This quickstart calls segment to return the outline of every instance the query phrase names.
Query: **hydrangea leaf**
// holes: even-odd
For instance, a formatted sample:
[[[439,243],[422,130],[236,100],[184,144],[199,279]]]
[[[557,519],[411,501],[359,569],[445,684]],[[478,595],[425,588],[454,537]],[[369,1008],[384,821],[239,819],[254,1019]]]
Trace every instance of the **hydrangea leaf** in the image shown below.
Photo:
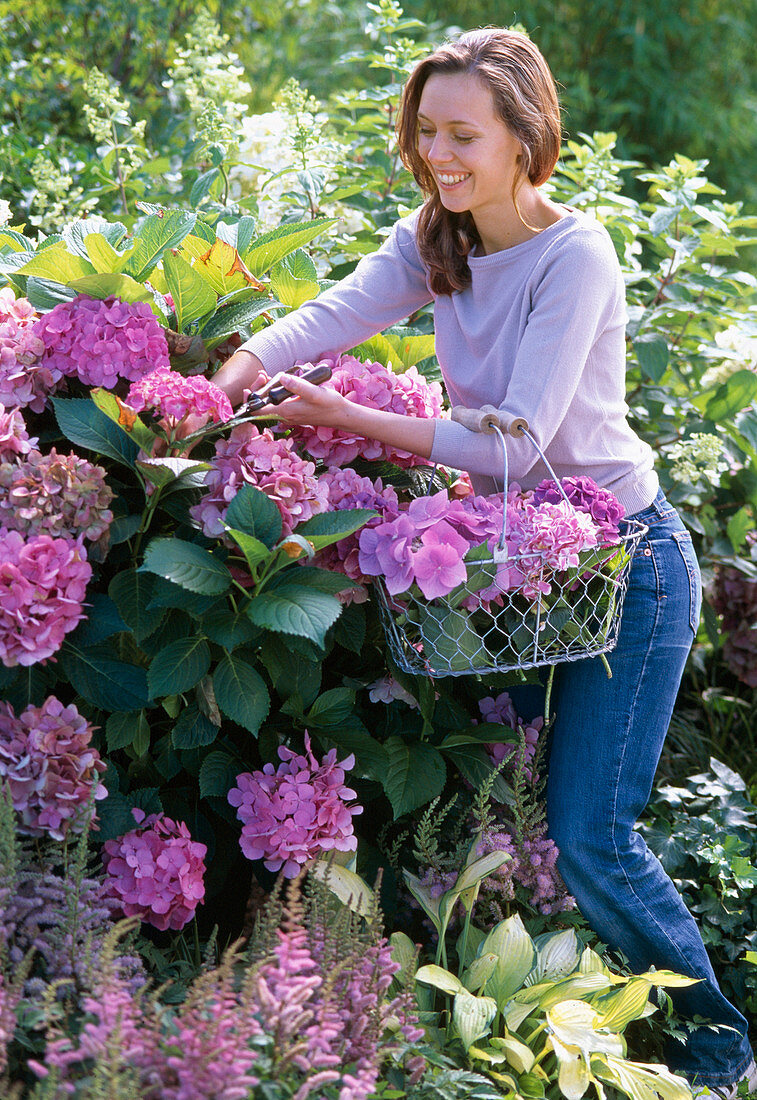
[[[200,748],[212,744],[217,738],[219,729],[206,715],[202,713],[196,704],[191,704],[183,709],[171,733],[171,742],[174,748],[183,750]]]
[[[196,214],[179,211],[160,211],[148,215],[137,231],[125,271],[137,281],[144,281],[167,250],[178,246],[193,229],[197,219]]]
[[[206,549],[178,538],[159,538],[153,540],[147,548],[144,563],[139,570],[152,572],[177,585],[203,595],[219,595],[231,586],[231,575],[225,565]]]
[[[127,625],[113,600],[103,593],[87,593],[87,618],[81,622],[71,635],[70,640],[76,645],[82,647],[88,647],[96,645],[115,634],[127,629]]]
[[[385,792],[392,805],[395,819],[429,802],[440,793],[446,780],[446,766],[442,756],[433,746],[420,742],[406,742],[397,736],[392,736],[384,743],[387,756],[387,768],[383,783]]]
[[[448,744],[446,740],[438,747],[456,767],[467,781],[477,789],[490,778],[493,767],[491,758],[480,742],[464,744]],[[493,780],[490,791],[495,801],[512,806],[514,802],[514,796],[512,788],[499,773]],[[517,734],[511,740],[516,741]]]
[[[149,728],[144,710],[133,712],[115,712],[109,715],[106,724],[106,739],[109,753],[130,746],[138,739],[144,739],[145,730],[149,739]]]
[[[202,617],[201,625],[203,633],[212,641],[229,651],[240,645],[246,644],[255,639],[257,631],[246,615],[242,612],[235,612],[228,608],[223,607],[210,611]]]
[[[282,525],[281,514],[272,500],[263,492],[245,483],[232,499],[226,512],[226,522],[229,527],[258,539],[271,550],[282,537]]]
[[[163,257],[163,269],[169,291],[173,299],[176,317],[177,331],[184,332],[195,321],[212,314],[215,310],[217,298],[216,292],[203,277],[184,258],[169,251]]]
[[[202,329],[202,337],[206,347],[210,350],[233,334],[238,332],[249,336],[251,323],[262,313],[280,304],[277,300],[250,289],[246,299],[217,309],[216,313],[206,322]]]
[[[139,710],[147,705],[150,699],[145,669],[113,658],[110,649],[104,647],[78,648],[69,642],[58,652],[62,667],[69,681],[75,686],[78,693],[95,708],[110,712],[127,710]]]
[[[69,287],[77,293],[96,299],[104,299],[114,296],[126,302],[144,302],[149,305],[153,313],[163,326],[167,326],[166,317],[155,301],[151,293],[141,284],[123,273],[93,273],[68,282]]]
[[[121,428],[140,448],[148,454],[152,452],[157,436],[143,422],[138,415],[126,406],[116,395],[101,387],[91,389],[91,398],[94,403],[107,417]]]
[[[64,241],[58,241],[37,251],[28,261],[18,268],[16,273],[29,276],[36,276],[67,284],[86,275],[95,273],[93,266],[88,260],[69,252]]]
[[[296,309],[306,302],[318,296],[320,289],[315,268],[307,254],[301,250],[297,250],[292,254],[274,265],[270,273],[271,286],[275,295],[290,309]]]
[[[304,706],[309,706],[316,697],[320,690],[322,678],[322,666],[320,661],[308,659],[292,650],[289,639],[273,633],[267,633],[259,651],[261,661],[268,673],[275,689],[282,699],[286,700],[293,696],[299,696]],[[254,629],[250,622],[250,629]]]
[[[305,222],[295,223],[282,226],[258,238],[242,256],[244,263],[253,275],[258,276],[266,272],[276,263],[295,250],[303,247],[327,230],[337,224],[338,219],[328,218],[318,218]]]
[[[208,754],[201,765],[199,775],[200,797],[218,797],[225,798],[229,790],[236,783],[236,776],[239,771],[239,764],[228,752],[217,750]]]
[[[71,252],[85,259],[91,259],[87,241],[89,236],[96,236],[104,240],[109,247],[114,250],[127,236],[127,228],[123,223],[116,221],[109,221],[98,215],[92,215],[86,218],[77,219],[63,228],[62,233],[63,239]]]
[[[45,312],[50,310],[60,303],[71,301],[76,297],[76,292],[57,281],[34,276],[30,276],[26,282],[26,296],[32,306],[39,312]]]
[[[298,525],[297,533],[308,539],[317,551],[348,536],[356,531],[377,514],[373,509],[345,509],[317,514],[304,523]]]
[[[747,407],[757,398],[757,376],[752,370],[740,370],[731,375],[726,382],[720,385],[714,393],[707,391],[699,397],[694,397],[692,401],[703,413],[706,418],[718,423],[728,420]]]
[[[148,670],[148,681],[153,699],[157,699],[167,695],[177,694],[195,686],[206,674],[210,666],[210,649],[205,639],[198,635],[180,638],[170,643],[153,658]]]
[[[312,723],[324,727],[337,726],[348,718],[353,709],[355,698],[355,690],[343,687],[330,689],[318,697],[313,703],[307,715],[308,724]]]
[[[213,675],[213,686],[217,703],[221,711],[228,717],[253,734],[257,734],[270,709],[270,699],[268,690],[262,678],[254,668],[235,654],[227,653],[219,663]]]
[[[326,633],[340,615],[342,606],[335,596],[300,583],[295,578],[270,587],[253,598],[247,608],[247,613],[254,624],[281,633],[303,636],[319,645],[323,645]]]
[[[151,483],[164,489],[164,493],[190,488],[202,488],[205,483],[205,474],[209,467],[207,463],[179,457],[169,456],[165,457],[138,460],[137,466]]]
[[[73,399],[51,398],[58,424],[64,435],[70,442],[109,457],[129,467],[134,467],[139,450],[136,442],[129,437],[88,398],[77,398]]]
[[[151,635],[160,625],[165,615],[165,609],[149,607],[154,592],[155,577],[148,573],[142,573],[134,569],[126,569],[116,574],[110,582],[108,593],[116,606],[124,622],[133,633],[138,643]]]

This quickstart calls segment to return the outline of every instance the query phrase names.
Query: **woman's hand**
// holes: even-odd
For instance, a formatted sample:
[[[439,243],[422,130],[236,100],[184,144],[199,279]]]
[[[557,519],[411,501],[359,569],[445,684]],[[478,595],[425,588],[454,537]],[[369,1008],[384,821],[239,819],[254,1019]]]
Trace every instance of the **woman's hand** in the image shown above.
[[[355,406],[343,396],[331,388],[315,385],[296,375],[288,374],[280,374],[276,379],[276,385],[284,387],[295,395],[276,405],[269,405],[260,410],[260,414],[274,416],[285,422],[314,426],[327,426],[333,428],[346,428],[345,420]]]

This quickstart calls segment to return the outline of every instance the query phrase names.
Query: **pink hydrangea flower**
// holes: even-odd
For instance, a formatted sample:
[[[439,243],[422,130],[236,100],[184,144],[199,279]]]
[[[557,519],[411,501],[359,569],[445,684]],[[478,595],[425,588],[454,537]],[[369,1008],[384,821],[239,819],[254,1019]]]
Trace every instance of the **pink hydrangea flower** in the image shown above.
[[[147,408],[153,409],[161,416],[172,422],[180,422],[187,414],[209,415],[214,422],[225,422],[233,417],[233,410],[227,395],[210,381],[201,375],[186,377],[167,368],[160,368],[145,375],[130,387],[127,397],[127,404],[137,412]]]
[[[350,509],[370,509],[378,512],[379,516],[369,521],[367,526],[375,526],[386,520],[396,517],[399,513],[399,503],[396,491],[390,486],[385,487],[380,478],[373,481],[368,477],[362,477],[351,468],[332,467],[319,478],[319,485],[326,487],[328,511]],[[362,572],[359,565],[359,531],[318,552],[313,562],[321,567],[344,573],[358,585],[368,579]]]
[[[46,346],[25,318],[20,318],[14,314],[0,312],[0,402],[7,408],[29,407],[35,412],[40,412],[44,409],[48,395],[55,391],[62,382],[62,372],[40,362]]]
[[[161,813],[146,816],[140,808],[131,810],[138,827],[118,838],[104,842],[103,856],[107,877],[104,887],[104,894],[117,900],[125,916],[135,916],[161,930],[179,930],[193,917],[198,904],[203,901],[206,846],[192,839],[186,824],[176,822]]]
[[[66,376],[75,376],[84,384],[112,389],[121,377],[134,381],[157,368],[169,369],[169,353],[165,334],[149,305],[144,302],[128,303],[112,296],[102,300],[81,296],[70,302],[59,303],[33,325],[34,335],[43,340],[44,350],[41,365]]]
[[[0,464],[0,526],[18,531],[26,537],[37,534],[74,538],[81,536],[93,542],[106,540],[113,517],[110,507],[114,494],[105,481],[105,471],[76,454],[60,455],[53,448],[47,456],[33,449],[22,462]]]
[[[224,534],[224,520],[229,503],[244,484],[249,484],[265,493],[272,499],[281,514],[284,534],[290,534],[297,525],[327,509],[328,489],[315,478],[315,464],[300,458],[291,439],[276,438],[268,428],[260,432],[253,424],[245,424],[233,429],[228,439],[221,439],[216,443],[215,454],[205,478],[208,491],[190,511],[208,537],[217,538]]]
[[[443,400],[441,386],[437,382],[428,383],[414,366],[397,375],[379,363],[364,363],[350,355],[342,355],[334,359],[323,359],[332,369],[332,377],[324,385],[337,391],[348,399],[366,407],[380,409],[418,418],[430,418],[443,416]],[[331,466],[345,466],[360,456],[369,460],[386,460],[403,467],[427,464],[427,460],[384,444],[340,429],[296,425],[291,427],[292,437],[302,444],[309,454]]]
[[[21,456],[28,454],[38,444],[38,439],[29,437],[24,419],[18,408],[11,408],[6,411],[5,406],[0,402],[0,463],[10,462]]]
[[[282,763],[275,770],[273,764],[266,764],[262,771],[237,775],[237,785],[228,792],[228,802],[237,809],[237,815],[243,824],[240,845],[245,856],[251,860],[263,859],[267,869],[274,871],[283,870],[284,877],[295,878],[305,863],[328,851],[354,851],[357,845],[352,818],[363,811],[360,805],[347,805],[357,794],[344,784],[346,771],[354,766],[354,753],[338,763],[336,749],[329,750],[320,764],[312,754],[309,736],[305,734],[306,757],[281,746],[278,751]]]
[[[573,507],[590,515],[599,530],[599,545],[611,545],[619,542],[619,525],[625,515],[625,509],[610,490],[601,488],[588,476],[569,477],[561,478],[560,484]],[[554,481],[545,478],[532,492],[533,503],[539,504],[543,502],[558,503],[564,499]]]
[[[80,539],[54,538],[45,534],[35,536],[27,540],[18,532],[0,528],[0,661],[7,667],[32,665],[49,657],[59,649],[65,636],[84,617],[83,602],[92,571]]]
[[[87,810],[92,796],[97,800],[105,798],[108,792],[99,780],[107,767],[90,743],[94,728],[73,705],[65,706],[54,696],[49,696],[41,707],[29,706],[17,716],[9,704],[0,702],[0,777],[9,787],[13,805],[20,819],[19,830],[22,834],[40,836],[45,834],[62,841],[68,832],[80,832],[88,819]]]
[[[415,697],[409,692],[391,675],[387,674],[367,686],[371,702],[381,702],[388,704],[396,700],[404,702],[413,709],[418,709],[418,703]]]

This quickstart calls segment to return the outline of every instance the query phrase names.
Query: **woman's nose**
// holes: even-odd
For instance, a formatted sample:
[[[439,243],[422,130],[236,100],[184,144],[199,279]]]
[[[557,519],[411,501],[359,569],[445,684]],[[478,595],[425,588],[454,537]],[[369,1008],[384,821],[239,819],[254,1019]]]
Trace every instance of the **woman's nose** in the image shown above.
[[[435,162],[441,162],[449,159],[450,153],[449,147],[445,138],[441,135],[437,134],[429,147],[427,155],[429,160]]]

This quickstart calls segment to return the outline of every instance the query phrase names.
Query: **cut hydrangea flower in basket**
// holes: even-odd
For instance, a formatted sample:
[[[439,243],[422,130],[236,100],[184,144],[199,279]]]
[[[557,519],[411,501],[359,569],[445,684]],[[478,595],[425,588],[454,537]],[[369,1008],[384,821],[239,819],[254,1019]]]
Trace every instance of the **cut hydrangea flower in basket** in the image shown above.
[[[613,494],[585,476],[558,479],[544,459],[553,477],[524,492],[514,482],[505,494],[451,500],[445,491],[413,500],[397,517],[363,529],[359,539],[361,572],[374,578],[384,627],[393,658],[404,672],[441,676],[515,670],[576,660],[609,652],[616,643],[633,550],[647,528],[624,517],[624,510]]]

